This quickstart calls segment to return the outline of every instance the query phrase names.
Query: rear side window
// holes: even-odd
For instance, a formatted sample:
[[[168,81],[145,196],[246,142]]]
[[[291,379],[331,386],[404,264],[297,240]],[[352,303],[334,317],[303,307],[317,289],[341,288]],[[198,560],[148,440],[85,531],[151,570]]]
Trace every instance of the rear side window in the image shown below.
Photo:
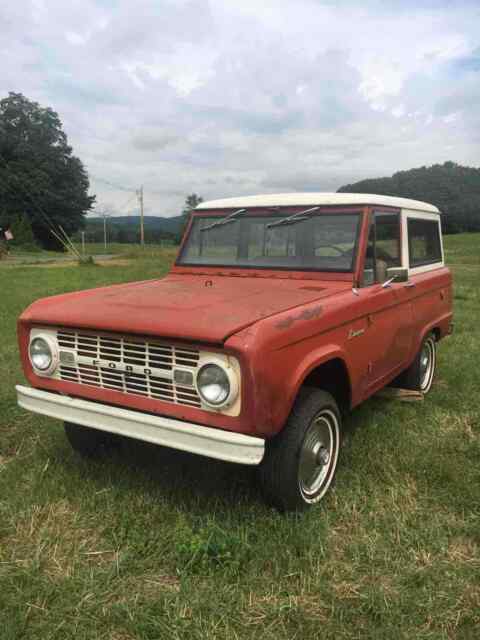
[[[440,234],[440,227],[438,221],[432,220],[408,218],[409,265],[411,268],[440,262],[442,261],[442,256]]]

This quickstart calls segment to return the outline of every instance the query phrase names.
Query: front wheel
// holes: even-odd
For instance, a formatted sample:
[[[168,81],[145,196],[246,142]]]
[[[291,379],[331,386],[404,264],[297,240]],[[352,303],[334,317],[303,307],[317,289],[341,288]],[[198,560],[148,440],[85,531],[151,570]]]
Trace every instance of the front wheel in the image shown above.
[[[303,389],[300,394],[282,432],[267,442],[266,453],[259,470],[261,486],[267,500],[283,511],[303,510],[320,501],[331,486],[337,467],[341,438],[341,419],[338,407],[333,397],[327,392],[314,389]]]

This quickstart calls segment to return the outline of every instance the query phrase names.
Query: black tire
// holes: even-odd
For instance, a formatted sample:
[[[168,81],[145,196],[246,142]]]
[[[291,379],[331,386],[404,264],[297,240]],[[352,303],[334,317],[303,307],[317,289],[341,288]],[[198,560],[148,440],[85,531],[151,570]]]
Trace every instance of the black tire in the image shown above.
[[[400,375],[396,382],[395,386],[401,387],[422,392],[425,396],[431,389],[435,375],[436,365],[436,341],[434,333],[430,333],[425,337],[415,358],[410,367]]]
[[[327,392],[315,389],[307,388],[301,390],[285,426],[279,434],[267,442],[264,458],[259,468],[260,483],[266,500],[282,511],[301,511],[320,501],[331,485],[336,471],[341,440],[341,416],[335,399]]]
[[[114,434],[109,433],[92,428],[83,426],[68,422],[64,422],[64,426],[65,434],[72,448],[83,457],[88,458],[98,458],[102,457],[120,445],[120,438]]]

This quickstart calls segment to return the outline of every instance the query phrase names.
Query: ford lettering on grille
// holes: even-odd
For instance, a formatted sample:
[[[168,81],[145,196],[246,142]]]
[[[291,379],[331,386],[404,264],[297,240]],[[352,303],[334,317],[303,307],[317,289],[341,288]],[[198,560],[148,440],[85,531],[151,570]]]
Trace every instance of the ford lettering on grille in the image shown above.
[[[201,402],[195,387],[190,384],[180,384],[174,380],[174,371],[178,369],[194,373],[197,367],[200,355],[198,350],[156,341],[152,339],[144,340],[134,337],[120,336],[113,334],[98,334],[88,331],[65,330],[57,330],[57,340],[61,353],[59,370],[55,376],[59,379],[76,383],[119,391],[125,393],[143,396],[184,405],[200,407]]]

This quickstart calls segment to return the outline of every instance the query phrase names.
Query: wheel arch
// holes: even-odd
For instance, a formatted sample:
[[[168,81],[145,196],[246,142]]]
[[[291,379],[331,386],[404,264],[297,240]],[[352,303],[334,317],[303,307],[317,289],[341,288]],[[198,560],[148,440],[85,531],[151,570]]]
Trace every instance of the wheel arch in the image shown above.
[[[335,357],[320,364],[316,367],[307,375],[303,381],[302,386],[314,387],[329,392],[335,399],[341,411],[349,410],[352,403],[352,394],[350,377],[348,371],[345,361],[339,357]]]
[[[330,393],[336,401],[341,411],[348,410],[352,407],[352,380],[347,361],[342,351],[338,349],[334,349],[311,358],[309,362],[305,364],[301,374],[297,376],[297,382],[294,394],[291,400],[292,407],[301,389],[307,387],[311,387],[321,389]]]
[[[419,333],[417,342],[415,346],[414,355],[413,357],[415,357],[424,341],[429,334],[433,333],[436,342],[438,342],[442,339],[443,335],[442,329],[439,322],[436,321],[431,323],[424,327],[422,331]]]

